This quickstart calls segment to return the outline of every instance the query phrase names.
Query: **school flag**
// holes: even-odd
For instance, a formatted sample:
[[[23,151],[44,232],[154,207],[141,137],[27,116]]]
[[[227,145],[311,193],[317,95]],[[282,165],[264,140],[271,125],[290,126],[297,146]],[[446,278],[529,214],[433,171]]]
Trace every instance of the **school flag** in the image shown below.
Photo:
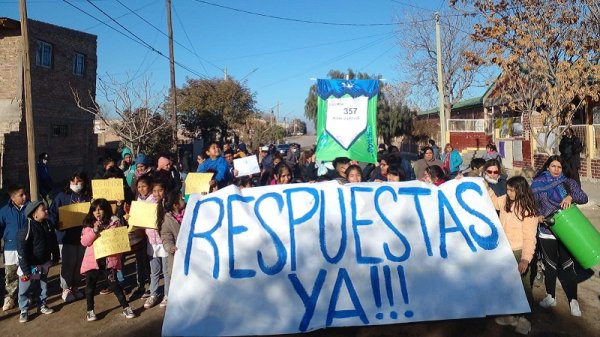
[[[319,161],[332,161],[338,157],[345,157],[362,162],[375,163],[377,159],[377,147],[376,114],[379,85],[378,80],[335,80],[317,79],[317,141],[316,156]]]

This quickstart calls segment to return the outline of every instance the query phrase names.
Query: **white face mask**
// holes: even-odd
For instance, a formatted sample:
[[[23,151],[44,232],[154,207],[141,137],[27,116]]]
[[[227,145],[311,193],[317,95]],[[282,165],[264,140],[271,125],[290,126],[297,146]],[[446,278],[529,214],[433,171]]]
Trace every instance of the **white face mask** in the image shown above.
[[[489,183],[493,184],[497,184],[499,180],[500,179],[494,179],[487,174],[484,174],[484,179]]]
[[[83,185],[79,184],[70,184],[70,189],[75,193],[80,193],[82,191],[83,187]]]

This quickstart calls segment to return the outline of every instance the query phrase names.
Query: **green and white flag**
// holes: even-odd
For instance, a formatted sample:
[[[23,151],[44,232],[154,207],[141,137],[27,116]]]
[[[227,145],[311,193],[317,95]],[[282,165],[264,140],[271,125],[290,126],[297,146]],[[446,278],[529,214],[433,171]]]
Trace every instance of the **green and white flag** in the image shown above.
[[[317,84],[317,141],[316,154],[317,160],[326,161],[332,161],[338,157],[347,157],[353,160],[370,163],[377,163],[377,147],[376,114],[379,85],[378,80],[330,80],[318,79]]]

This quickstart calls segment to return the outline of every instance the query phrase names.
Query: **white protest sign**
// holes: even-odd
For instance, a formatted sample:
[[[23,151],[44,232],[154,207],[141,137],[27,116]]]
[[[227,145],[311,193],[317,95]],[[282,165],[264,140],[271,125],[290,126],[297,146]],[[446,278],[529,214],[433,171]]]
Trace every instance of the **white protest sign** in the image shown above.
[[[251,175],[256,173],[260,173],[260,169],[256,155],[251,155],[242,158],[238,158],[233,160],[234,167],[238,172],[238,177]]]
[[[231,186],[209,195],[193,195],[189,200],[178,238],[172,280],[167,310],[162,330],[163,336],[224,336],[288,334],[329,327],[375,325],[520,313],[529,311],[516,262],[481,178],[464,178],[445,183],[440,188],[420,182],[350,184],[343,186],[336,183],[278,185],[240,190]]]
[[[352,144],[367,128],[368,114],[368,97],[364,96],[360,96],[355,98],[349,96],[338,98],[331,97],[327,99],[327,115],[325,128],[328,133],[337,140],[340,145],[347,150]]]

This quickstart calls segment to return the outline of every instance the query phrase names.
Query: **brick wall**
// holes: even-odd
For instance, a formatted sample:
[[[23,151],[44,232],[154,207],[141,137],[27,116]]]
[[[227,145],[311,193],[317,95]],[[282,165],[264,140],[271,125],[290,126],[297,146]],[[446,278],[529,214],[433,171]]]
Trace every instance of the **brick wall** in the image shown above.
[[[453,146],[453,147],[459,151],[469,148],[485,149],[486,145],[491,141],[491,137],[484,132],[450,132],[450,142]]]
[[[600,159],[592,159],[592,167],[591,178],[596,179],[600,179]]]
[[[20,36],[14,30],[0,30],[0,100],[5,99],[13,99],[17,93],[17,88],[20,83],[20,64],[22,63],[20,60],[20,52],[21,48],[20,41]]]
[[[97,60],[96,53],[96,36],[36,21],[30,20],[29,26],[33,111],[35,127],[36,153],[48,152],[50,156],[49,169],[56,183],[68,178],[75,169],[83,169],[91,172],[95,165],[97,141],[93,129],[93,116],[77,108],[70,88],[77,90],[85,100],[84,104],[90,105],[89,92],[95,97]],[[25,122],[23,118],[18,131],[5,134],[5,145],[3,177],[7,183],[16,181],[27,184],[28,180]],[[36,65],[36,56],[37,44],[39,40],[52,44],[52,67],[46,68]],[[76,52],[86,55],[84,76],[73,75],[73,60]],[[0,78],[4,76],[0,71]],[[56,130],[61,130],[58,135]]]

